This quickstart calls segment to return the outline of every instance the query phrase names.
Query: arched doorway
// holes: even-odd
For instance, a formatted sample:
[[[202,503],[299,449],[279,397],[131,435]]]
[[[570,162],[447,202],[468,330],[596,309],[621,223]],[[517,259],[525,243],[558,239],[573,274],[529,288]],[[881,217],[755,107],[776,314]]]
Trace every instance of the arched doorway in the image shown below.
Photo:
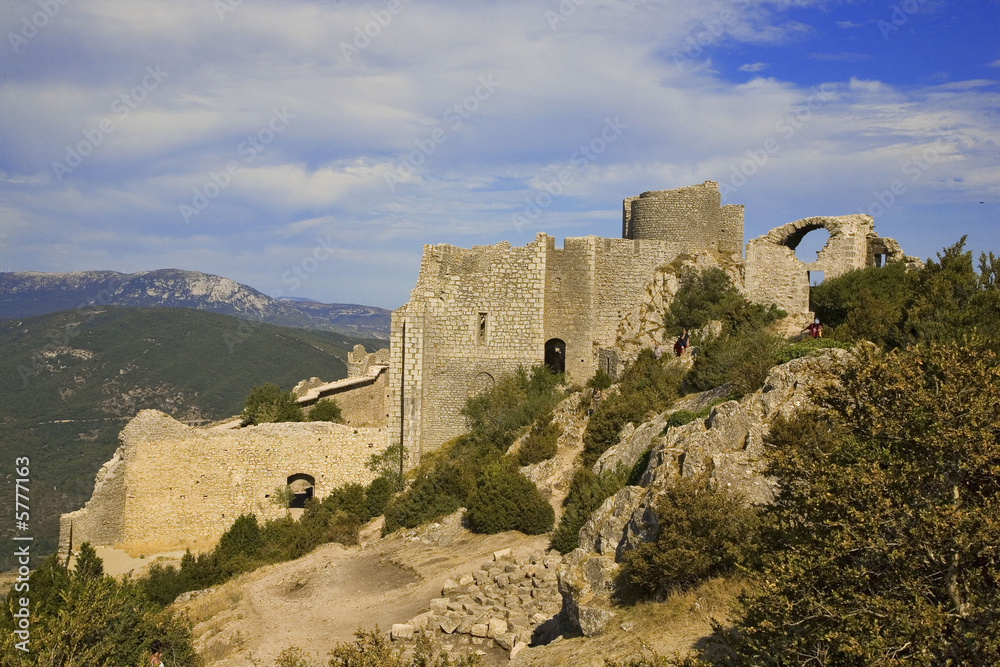
[[[544,363],[553,373],[565,373],[566,347],[565,342],[557,337],[549,340],[545,342]]]
[[[290,494],[289,508],[293,509],[300,508],[304,508],[306,501],[313,497],[315,480],[312,476],[304,473],[298,473],[288,477],[287,482]]]

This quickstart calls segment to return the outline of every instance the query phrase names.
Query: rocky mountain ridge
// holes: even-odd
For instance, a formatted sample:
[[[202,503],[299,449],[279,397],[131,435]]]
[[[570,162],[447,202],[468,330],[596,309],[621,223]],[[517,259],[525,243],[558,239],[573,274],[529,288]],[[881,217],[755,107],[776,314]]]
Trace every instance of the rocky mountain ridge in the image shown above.
[[[228,278],[200,272],[175,269],[159,269],[128,274],[112,271],[88,271],[64,273],[22,272],[0,273],[0,318],[15,319],[97,305],[136,307],[170,307],[203,310],[267,323],[388,339],[390,310],[355,304],[327,304],[306,300],[277,299]]]

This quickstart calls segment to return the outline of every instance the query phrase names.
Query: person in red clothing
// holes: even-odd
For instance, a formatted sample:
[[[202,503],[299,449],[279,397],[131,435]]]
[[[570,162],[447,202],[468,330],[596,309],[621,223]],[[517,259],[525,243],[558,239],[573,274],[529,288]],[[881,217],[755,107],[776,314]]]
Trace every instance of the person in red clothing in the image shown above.
[[[820,323],[818,318],[815,318],[813,322],[808,325],[805,330],[813,338],[818,338],[822,336],[822,326]]]

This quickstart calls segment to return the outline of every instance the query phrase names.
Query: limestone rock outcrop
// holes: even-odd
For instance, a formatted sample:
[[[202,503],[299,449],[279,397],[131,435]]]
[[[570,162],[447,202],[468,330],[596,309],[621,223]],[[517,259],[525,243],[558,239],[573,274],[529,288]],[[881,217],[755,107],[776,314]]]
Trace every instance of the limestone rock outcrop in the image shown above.
[[[750,503],[763,504],[773,499],[773,483],[762,474],[763,440],[777,415],[788,416],[810,405],[812,390],[836,380],[851,353],[837,349],[831,349],[775,367],[760,390],[738,401],[728,401],[714,407],[708,417],[662,432],[669,411],[638,427],[615,447],[635,452],[648,438],[652,445],[648,466],[638,486],[625,488],[606,500],[602,507],[592,515],[580,532],[580,546],[588,552],[613,555],[619,559],[622,553],[655,536],[659,520],[653,509],[658,496],[680,476],[691,477],[707,473],[711,483],[741,492]],[[610,459],[619,455],[610,451],[604,455]]]

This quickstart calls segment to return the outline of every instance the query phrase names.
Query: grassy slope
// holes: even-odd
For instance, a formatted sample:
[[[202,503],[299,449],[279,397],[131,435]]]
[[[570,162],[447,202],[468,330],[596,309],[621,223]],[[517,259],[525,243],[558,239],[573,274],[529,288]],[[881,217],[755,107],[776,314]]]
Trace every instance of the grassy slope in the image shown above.
[[[385,343],[366,339],[354,339],[332,332],[302,330],[245,322],[231,317],[187,309],[104,308],[66,312],[0,323],[0,477],[4,480],[0,510],[12,516],[14,457],[28,456],[31,461],[31,533],[35,539],[35,555],[55,549],[59,514],[80,507],[90,497],[96,472],[117,448],[117,435],[128,419],[141,409],[156,408],[183,420],[215,420],[238,413],[251,386],[273,381],[288,390],[301,379],[316,375],[327,381],[346,377],[346,353],[359,342],[371,350]],[[0,524],[0,534],[11,533],[13,520]],[[0,553],[0,570],[11,565],[8,555]]]

